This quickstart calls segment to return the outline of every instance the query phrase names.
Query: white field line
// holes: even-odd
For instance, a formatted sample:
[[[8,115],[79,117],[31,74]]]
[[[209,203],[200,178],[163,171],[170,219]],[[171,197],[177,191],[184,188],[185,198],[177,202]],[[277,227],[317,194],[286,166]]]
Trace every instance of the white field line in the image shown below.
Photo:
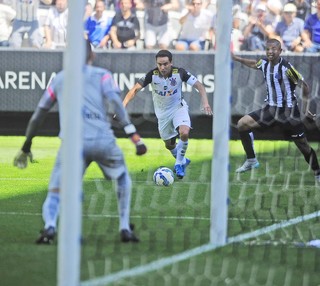
[[[169,220],[193,220],[208,221],[211,219],[207,217],[180,216],[141,216],[135,215],[137,216],[130,216],[131,218],[140,219],[155,219],[155,220],[159,219],[164,220],[162,219]],[[41,213],[19,212],[6,212],[0,211],[0,215],[24,216],[42,216],[42,214]],[[94,218],[114,218],[118,219],[118,214],[84,214],[83,217]],[[257,219],[251,218],[253,219],[242,219],[242,221],[250,221],[269,222],[274,222],[274,220],[268,219]],[[237,221],[240,219],[236,218],[228,218],[228,220],[233,221]]]
[[[130,269],[124,270],[111,274],[104,276],[81,282],[80,285],[83,286],[96,286],[105,285],[125,278],[138,276],[170,265],[216,249],[234,243],[259,236],[281,228],[283,228],[309,220],[320,216],[320,211],[316,211],[316,212],[306,215],[301,216],[285,221],[280,222],[267,227],[262,228],[258,230],[228,238],[226,244],[222,246],[221,245],[207,244],[203,245],[170,257],[160,259],[147,264],[135,267]]]

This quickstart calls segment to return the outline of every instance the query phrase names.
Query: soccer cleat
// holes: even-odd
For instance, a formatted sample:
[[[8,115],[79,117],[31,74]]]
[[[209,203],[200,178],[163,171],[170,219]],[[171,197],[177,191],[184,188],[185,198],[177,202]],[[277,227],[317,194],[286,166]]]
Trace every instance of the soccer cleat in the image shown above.
[[[259,163],[256,159],[254,162],[249,162],[251,161],[246,160],[242,166],[237,169],[236,170],[237,173],[242,173],[248,171],[252,169],[258,168],[260,164]]]
[[[120,236],[121,242],[127,243],[128,242],[135,242],[135,243],[140,241],[138,237],[134,234],[133,229],[134,229],[134,225],[132,224],[130,224],[130,230],[124,229],[123,228],[120,232]]]
[[[186,159],[186,163],[182,165],[183,167],[184,173],[186,169],[186,168],[191,162],[191,160],[187,158]]]
[[[56,233],[55,234],[55,229],[54,227],[50,227],[48,228],[40,231],[40,236],[36,241],[37,244],[52,244]]]
[[[318,174],[319,175],[315,175],[315,179],[316,183],[320,184],[320,175]]]
[[[175,172],[178,179],[182,179],[183,178],[185,174],[183,165],[179,164],[176,164],[174,167]]]

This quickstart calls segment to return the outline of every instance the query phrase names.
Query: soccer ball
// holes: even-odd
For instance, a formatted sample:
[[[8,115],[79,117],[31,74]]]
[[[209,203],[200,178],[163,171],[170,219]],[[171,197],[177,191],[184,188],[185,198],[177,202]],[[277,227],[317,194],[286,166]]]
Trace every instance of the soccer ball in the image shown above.
[[[153,179],[156,185],[163,186],[170,186],[174,181],[174,175],[172,170],[166,167],[160,167],[154,172]]]

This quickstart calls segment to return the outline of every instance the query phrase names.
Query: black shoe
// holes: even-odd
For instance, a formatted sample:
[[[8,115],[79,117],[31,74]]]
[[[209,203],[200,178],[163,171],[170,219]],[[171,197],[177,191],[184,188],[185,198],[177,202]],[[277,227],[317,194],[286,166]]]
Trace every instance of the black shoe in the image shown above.
[[[130,224],[130,230],[124,229],[123,228],[120,232],[120,236],[121,242],[127,243],[128,242],[138,242],[140,241],[138,237],[134,234],[133,229],[134,231],[134,225],[132,224]]]
[[[36,241],[37,244],[52,244],[56,233],[55,234],[55,229],[54,227],[50,227],[48,228],[40,231],[40,236]]]

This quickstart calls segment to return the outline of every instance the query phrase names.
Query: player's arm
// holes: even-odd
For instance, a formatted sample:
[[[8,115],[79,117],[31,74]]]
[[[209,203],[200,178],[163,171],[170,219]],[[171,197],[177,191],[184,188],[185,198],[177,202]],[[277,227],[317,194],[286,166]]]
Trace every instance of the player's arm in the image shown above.
[[[33,161],[33,157],[31,151],[32,140],[36,135],[39,128],[42,124],[48,112],[55,103],[56,101],[56,97],[54,91],[54,89],[51,84],[44,93],[41,98],[39,102],[37,107],[28,123],[26,131],[26,139],[21,149],[18,153],[14,159],[14,166],[22,169],[27,167],[28,157],[32,163]]]
[[[120,125],[124,130],[127,135],[131,140],[134,144],[136,148],[136,155],[142,155],[147,152],[147,148],[140,136],[137,132],[135,126],[131,122],[128,114],[121,100],[120,91],[116,84],[111,76],[110,77],[106,77],[106,79],[103,83],[103,87],[104,94],[108,102],[108,103],[112,104],[115,114],[114,118],[116,118]]]
[[[245,65],[251,68],[258,69],[257,66],[257,61],[253,59],[249,59],[240,57],[232,53],[232,58],[233,60]]]
[[[138,81],[133,87],[133,88],[130,89],[126,95],[123,101],[123,106],[126,107],[127,105],[135,96],[143,87]]]
[[[201,82],[197,81],[196,81],[194,85],[194,86],[198,91],[200,95],[201,99],[202,106],[202,110],[208,115],[213,115],[212,110],[209,104],[208,99],[205,88]]]
[[[299,86],[302,90],[302,91],[301,112],[306,116],[310,118],[315,119],[316,115],[309,111],[310,100],[310,89],[308,84],[304,79],[302,75],[291,65],[290,64],[290,68],[286,71],[286,75],[287,75],[290,81]]]
[[[301,110],[304,115],[314,120],[316,118],[316,114],[314,114],[309,110],[310,104],[310,90],[309,86],[305,80],[303,79],[301,79],[299,83],[299,84],[302,89],[302,95]]]
[[[21,149],[18,153],[14,159],[14,166],[18,167],[18,168],[22,169],[26,168],[28,163],[28,158],[32,164],[33,160],[33,156],[31,150],[32,140],[36,135],[38,130],[45,118],[48,112],[48,110],[38,107],[37,108],[28,123],[28,125],[26,131],[26,138],[24,143]]]

